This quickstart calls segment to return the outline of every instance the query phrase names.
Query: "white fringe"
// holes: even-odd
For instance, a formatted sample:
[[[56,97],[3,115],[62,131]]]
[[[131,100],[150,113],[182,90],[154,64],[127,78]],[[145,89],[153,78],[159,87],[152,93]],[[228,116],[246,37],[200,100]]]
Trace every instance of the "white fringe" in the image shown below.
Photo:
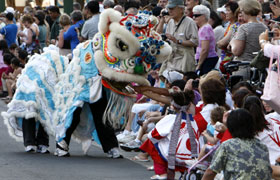
[[[105,111],[103,115],[103,123],[106,123],[107,122],[115,129],[125,126],[132,107],[135,102],[136,99],[115,93],[111,91],[110,97]],[[121,120],[124,116],[124,121],[123,125],[120,124]]]

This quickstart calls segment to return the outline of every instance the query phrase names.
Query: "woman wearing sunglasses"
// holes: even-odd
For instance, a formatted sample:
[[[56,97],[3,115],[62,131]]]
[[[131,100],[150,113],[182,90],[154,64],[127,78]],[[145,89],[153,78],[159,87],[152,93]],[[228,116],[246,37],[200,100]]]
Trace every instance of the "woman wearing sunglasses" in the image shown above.
[[[202,5],[196,5],[193,9],[193,18],[199,28],[198,34],[199,38],[199,44],[196,50],[196,54],[195,57],[197,61],[197,66],[196,68],[197,72],[200,76],[204,74],[206,74],[213,69],[214,69],[216,64],[218,60],[218,56],[215,49],[216,43],[214,33],[212,28],[210,24],[208,24],[208,21],[210,17],[210,11],[206,6]]]

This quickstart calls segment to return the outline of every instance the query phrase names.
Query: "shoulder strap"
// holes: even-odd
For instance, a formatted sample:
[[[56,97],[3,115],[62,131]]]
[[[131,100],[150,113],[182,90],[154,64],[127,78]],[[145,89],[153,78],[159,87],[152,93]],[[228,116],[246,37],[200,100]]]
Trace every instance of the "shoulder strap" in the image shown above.
[[[186,16],[183,16],[182,18],[176,27],[174,34],[175,33],[176,33],[182,23]]]

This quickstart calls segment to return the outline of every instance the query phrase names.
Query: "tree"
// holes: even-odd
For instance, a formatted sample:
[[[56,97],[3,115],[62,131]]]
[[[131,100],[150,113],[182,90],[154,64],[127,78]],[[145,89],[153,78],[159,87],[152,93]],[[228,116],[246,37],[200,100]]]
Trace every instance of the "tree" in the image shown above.
[[[12,7],[15,8],[15,0],[7,0],[7,5],[8,7]]]
[[[36,4],[36,5],[41,7],[43,2],[43,0],[35,0]]]

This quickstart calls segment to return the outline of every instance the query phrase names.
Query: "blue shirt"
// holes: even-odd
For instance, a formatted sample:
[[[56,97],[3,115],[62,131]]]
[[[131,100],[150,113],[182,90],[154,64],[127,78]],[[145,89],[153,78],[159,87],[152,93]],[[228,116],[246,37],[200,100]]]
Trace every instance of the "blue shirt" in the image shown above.
[[[5,39],[7,42],[9,48],[11,44],[16,43],[17,32],[18,28],[16,24],[8,24],[0,30],[0,33],[5,36]]]
[[[212,136],[214,136],[215,129],[214,126],[209,123],[208,122],[207,128],[207,132]]]
[[[65,31],[63,36],[64,40],[70,40],[71,47],[71,51],[73,51],[78,44],[80,43],[78,37],[77,33],[75,28],[79,28],[83,25],[84,21],[85,20],[81,20],[79,21],[75,24],[70,26],[70,27],[66,32]]]

